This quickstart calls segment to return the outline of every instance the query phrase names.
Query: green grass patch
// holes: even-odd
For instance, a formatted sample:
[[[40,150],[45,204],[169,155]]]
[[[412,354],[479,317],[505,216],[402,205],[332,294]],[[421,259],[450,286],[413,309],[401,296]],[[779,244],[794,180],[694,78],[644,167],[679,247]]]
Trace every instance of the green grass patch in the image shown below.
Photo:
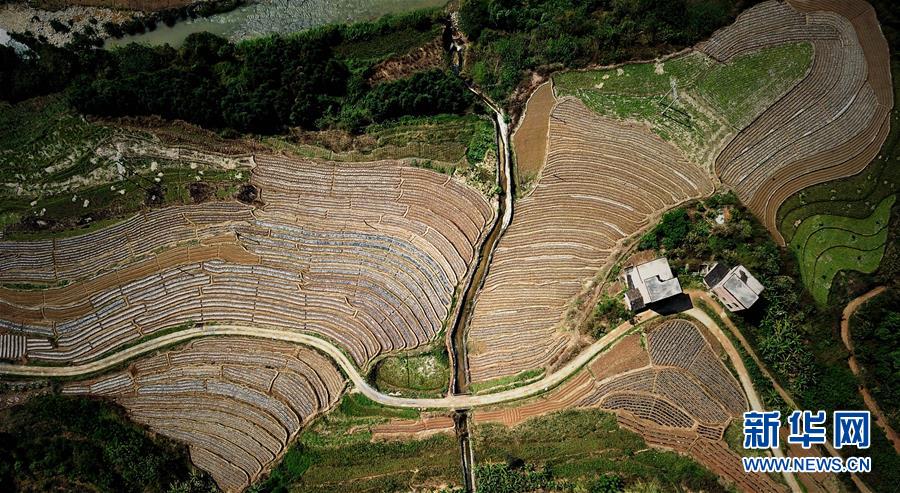
[[[569,410],[531,419],[511,429],[497,424],[477,425],[473,431],[474,454],[480,464],[507,463],[514,470],[535,471],[528,475],[531,479],[539,479],[557,491],[583,491],[603,475],[619,476],[628,486],[657,479],[665,491],[726,491],[717,481],[716,476],[689,458],[674,453],[650,449],[639,435],[619,427],[614,414],[593,410]],[[495,474],[495,469],[483,468],[475,472]],[[533,476],[547,470],[550,478]]]
[[[341,414],[347,417],[362,418],[388,418],[415,419],[419,417],[419,413],[413,409],[386,407],[373,401],[361,394],[356,393],[354,394],[348,394],[341,402],[338,408]]]
[[[776,100],[805,75],[812,61],[812,46],[808,43],[778,45],[738,57],[729,63],[716,66],[697,82],[696,91],[734,127],[741,128],[749,124],[752,119]]]
[[[373,371],[374,383],[380,391],[392,393],[399,392],[402,396],[419,397],[435,397],[444,395],[449,386],[450,372],[448,356],[442,345],[430,352],[416,355],[403,355],[389,356],[379,361]]]
[[[799,261],[802,280],[817,301],[822,304],[827,303],[832,281],[837,273],[842,270],[853,270],[865,273],[874,272],[878,267],[884,252],[888,232],[887,227],[892,207],[896,197],[892,195],[883,199],[867,218],[858,218],[820,214],[807,217],[798,225],[789,245]]]
[[[806,72],[811,63],[812,51],[810,44],[801,43],[776,46],[739,57],[727,64],[720,64],[700,53],[694,52],[665,62],[625,65],[620,68],[592,71],[566,72],[554,75],[554,83],[559,94],[576,96],[597,113],[618,118],[648,122],[655,133],[678,146],[690,157],[699,161],[710,142],[722,134],[723,126],[742,128],[798,81]],[[674,98],[673,85],[679,98]]]
[[[475,394],[493,392],[517,387],[538,379],[544,375],[544,369],[529,369],[514,375],[489,380],[482,382],[471,383],[469,387],[470,391]]]

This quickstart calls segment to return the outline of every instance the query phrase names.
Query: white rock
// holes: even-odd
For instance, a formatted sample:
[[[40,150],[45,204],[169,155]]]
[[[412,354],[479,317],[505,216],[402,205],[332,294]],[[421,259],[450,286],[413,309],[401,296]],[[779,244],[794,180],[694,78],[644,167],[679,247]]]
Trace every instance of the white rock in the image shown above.
[[[85,199],[83,203],[83,208],[87,208],[89,206],[90,202],[88,199]]]

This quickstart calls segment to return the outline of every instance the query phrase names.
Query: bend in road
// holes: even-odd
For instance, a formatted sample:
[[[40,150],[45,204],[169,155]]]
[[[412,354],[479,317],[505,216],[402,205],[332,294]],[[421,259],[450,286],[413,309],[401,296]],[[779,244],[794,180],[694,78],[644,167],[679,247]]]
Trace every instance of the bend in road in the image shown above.
[[[57,367],[0,364],[0,374],[31,377],[76,377],[102,372],[146,353],[197,338],[213,336],[232,336],[255,337],[301,344],[317,349],[332,358],[350,380],[358,391],[370,399],[380,404],[393,407],[431,409],[463,409],[493,405],[521,399],[541,394],[555,387],[577,372],[592,359],[634,328],[631,323],[625,322],[603,336],[562,367],[543,378],[530,384],[501,392],[483,395],[454,395],[431,399],[397,397],[381,393],[369,384],[356,368],[352,361],[335,345],[318,337],[308,334],[271,329],[236,325],[220,325],[192,328],[159,336],[98,360],[78,365]],[[752,382],[740,356],[731,341],[708,315],[700,309],[693,308],[685,313],[704,325],[717,339],[733,362],[743,388],[753,409],[763,409],[761,400],[753,387]],[[785,478],[794,493],[803,492],[792,474],[786,474]],[[657,317],[656,313],[649,311],[638,316],[638,322],[642,323]],[[783,456],[779,448],[772,452],[777,456]]]

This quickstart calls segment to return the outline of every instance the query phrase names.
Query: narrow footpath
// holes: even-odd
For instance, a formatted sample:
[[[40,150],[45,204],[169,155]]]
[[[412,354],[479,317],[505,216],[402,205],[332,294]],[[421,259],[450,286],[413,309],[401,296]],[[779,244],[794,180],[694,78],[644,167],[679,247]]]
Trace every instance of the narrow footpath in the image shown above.
[[[840,323],[841,337],[845,346],[850,354],[848,363],[853,374],[859,378],[860,368],[854,353],[853,343],[850,331],[850,319],[857,309],[872,298],[886,291],[886,286],[879,286],[849,302],[843,311]],[[867,388],[860,381],[859,392],[870,412],[875,418],[876,423],[881,427],[892,444],[896,452],[900,455],[900,437],[890,425],[880,407]]]

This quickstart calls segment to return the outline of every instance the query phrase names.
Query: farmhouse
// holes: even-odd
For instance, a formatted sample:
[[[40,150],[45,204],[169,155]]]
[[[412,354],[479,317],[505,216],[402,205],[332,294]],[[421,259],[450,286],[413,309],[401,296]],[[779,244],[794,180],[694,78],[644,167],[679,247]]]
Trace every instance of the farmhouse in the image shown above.
[[[752,306],[758,299],[764,288],[760,282],[744,267],[740,265],[730,269],[722,263],[715,263],[710,267],[709,271],[704,277],[704,282],[714,295],[732,312],[746,309]]]
[[[682,293],[679,281],[673,275],[666,258],[659,258],[648,262],[626,268],[623,273],[623,279],[627,286],[624,298],[625,304],[628,309],[634,311],[641,310],[651,303],[667,299]]]

